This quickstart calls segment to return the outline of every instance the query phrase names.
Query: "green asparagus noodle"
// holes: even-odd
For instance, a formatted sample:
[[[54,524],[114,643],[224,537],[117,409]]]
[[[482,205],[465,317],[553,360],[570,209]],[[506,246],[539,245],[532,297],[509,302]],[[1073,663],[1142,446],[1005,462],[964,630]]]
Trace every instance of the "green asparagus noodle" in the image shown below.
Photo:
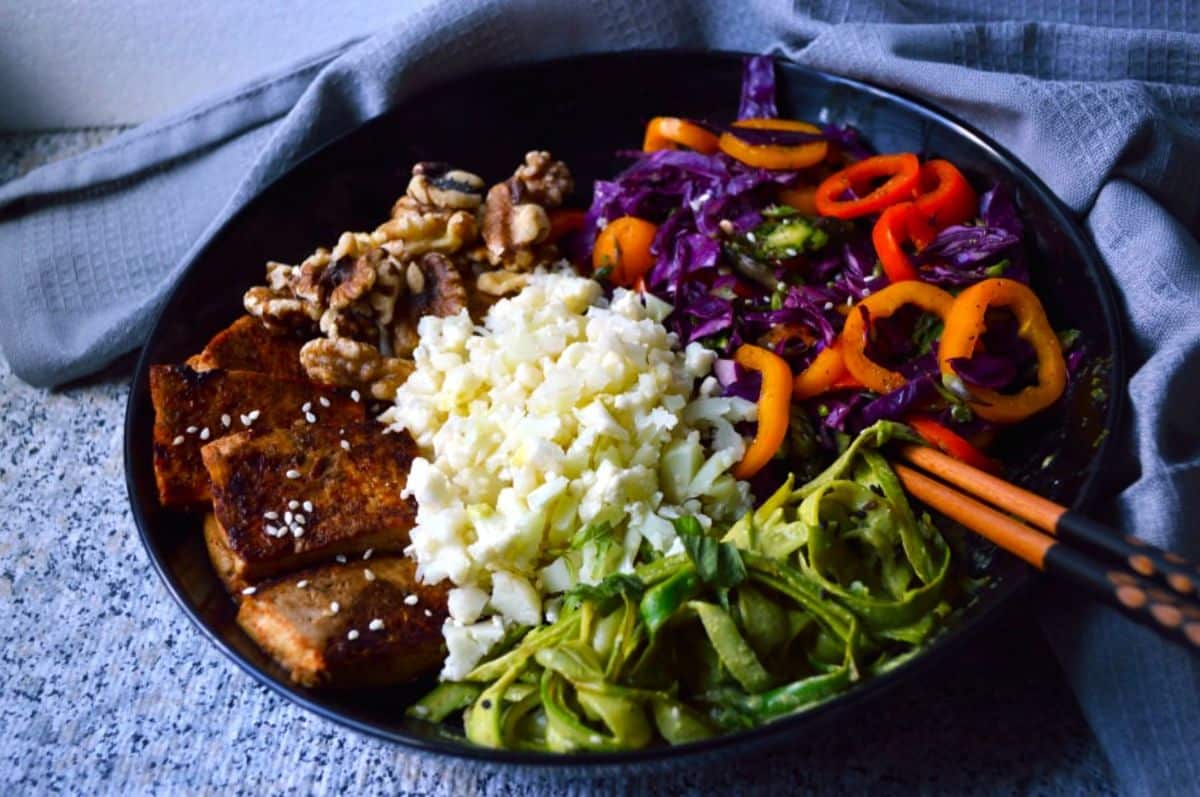
[[[650,705],[655,726],[661,736],[670,744],[681,744],[701,740],[712,736],[716,731],[700,712],[694,710],[686,704],[676,700],[665,698],[652,701]]]
[[[542,706],[547,718],[546,743],[548,749],[555,752],[570,752],[581,750],[600,752],[617,752],[628,748],[626,741],[613,735],[600,732],[588,726],[567,704],[565,692],[568,681],[552,670],[545,670],[542,675],[540,692]]]
[[[666,622],[676,615],[680,608],[699,592],[702,583],[692,564],[683,564],[677,571],[646,591],[639,605],[639,612],[649,634],[652,638]]]
[[[472,683],[442,682],[406,711],[408,716],[439,724],[452,714],[465,709],[472,704],[483,690],[482,686]]]
[[[739,624],[748,642],[758,655],[765,657],[781,647],[793,637],[794,633],[789,625],[787,611],[776,602],[767,598],[758,590],[749,584],[742,584],[737,590],[735,603]]]
[[[717,605],[698,601],[692,601],[687,604],[699,617],[709,639],[724,666],[743,688],[752,693],[762,692],[770,687],[772,679],[759,661],[753,650],[745,641],[731,617]]]
[[[907,440],[911,442],[921,442],[920,438],[908,427],[897,422],[881,420],[861,432],[839,457],[819,475],[795,491],[794,495],[798,499],[803,499],[829,481],[842,478],[851,468],[857,456],[865,449],[873,448],[877,449],[894,439]]]

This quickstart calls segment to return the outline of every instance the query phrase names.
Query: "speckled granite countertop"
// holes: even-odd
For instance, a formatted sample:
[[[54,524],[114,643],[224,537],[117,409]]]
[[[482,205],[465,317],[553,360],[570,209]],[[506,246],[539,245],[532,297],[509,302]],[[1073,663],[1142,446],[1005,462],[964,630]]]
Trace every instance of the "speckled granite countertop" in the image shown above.
[[[121,453],[123,415],[131,366],[129,358],[96,377],[57,391],[39,391],[18,381],[0,359],[0,729],[0,792],[105,794],[267,792],[275,793],[534,794],[814,793],[925,794],[1114,794],[1110,771],[1043,639],[1022,602],[923,680],[903,686],[857,715],[788,750],[726,762],[717,770],[688,768],[666,773],[564,781],[542,773],[505,772],[411,754],[393,745],[357,735],[307,713],[265,690],[227,661],[189,624],[152,571],[128,510]],[[0,183],[40,163],[97,145],[112,131],[0,136]]]

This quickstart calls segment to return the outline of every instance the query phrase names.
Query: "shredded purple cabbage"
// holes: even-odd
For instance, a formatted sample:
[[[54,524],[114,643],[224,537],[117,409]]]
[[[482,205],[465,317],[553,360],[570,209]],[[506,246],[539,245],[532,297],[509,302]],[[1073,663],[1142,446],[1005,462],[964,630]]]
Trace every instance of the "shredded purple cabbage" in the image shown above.
[[[748,58],[744,61],[741,94],[737,119],[757,118],[777,118],[775,75],[774,59],[766,54]]]
[[[939,232],[933,241],[916,256],[916,263],[921,269],[921,280],[937,285],[954,288],[965,287],[988,277],[1001,276],[1028,284],[1028,274],[1022,245],[1023,226],[1018,216],[1009,190],[1002,184],[998,184],[982,196],[980,202],[980,223],[949,226]]]

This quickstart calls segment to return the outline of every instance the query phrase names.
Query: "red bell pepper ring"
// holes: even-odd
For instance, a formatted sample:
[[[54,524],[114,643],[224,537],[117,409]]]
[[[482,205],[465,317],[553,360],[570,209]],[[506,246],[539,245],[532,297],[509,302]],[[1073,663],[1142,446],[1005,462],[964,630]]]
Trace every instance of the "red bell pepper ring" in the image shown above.
[[[962,437],[937,421],[919,416],[907,416],[904,421],[910,426],[930,445],[940,450],[944,453],[967,464],[990,473],[997,473],[1001,470],[999,463]]]
[[[821,215],[842,219],[850,219],[880,212],[894,204],[912,200],[918,188],[920,165],[915,155],[911,153],[872,156],[853,164],[831,175],[819,185],[816,194],[816,208]],[[880,179],[886,180],[876,187],[872,187]]]
[[[915,279],[919,276],[906,250],[907,245],[918,251],[928,245],[936,235],[936,231],[929,223],[926,217],[913,202],[904,202],[887,208],[876,222],[872,232],[872,241],[883,269],[891,283]]]
[[[919,194],[914,201],[916,207],[930,226],[937,230],[971,220],[978,214],[978,196],[961,172],[947,160],[931,160],[921,165],[919,176]]]

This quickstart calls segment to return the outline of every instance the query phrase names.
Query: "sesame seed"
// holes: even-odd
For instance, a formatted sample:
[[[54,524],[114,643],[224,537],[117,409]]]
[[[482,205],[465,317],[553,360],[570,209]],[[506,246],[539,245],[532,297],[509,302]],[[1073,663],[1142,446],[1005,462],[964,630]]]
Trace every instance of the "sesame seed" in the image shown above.
[[[329,606],[329,610],[331,614],[337,614],[340,609],[340,604],[336,601],[332,601]]]
[[[863,294],[864,298],[867,296],[871,295],[871,291],[868,287],[863,289]]]
[[[301,475],[299,471],[294,469],[289,469],[284,475],[289,479],[298,479]]]
[[[184,435],[178,435],[172,440],[172,445],[177,446],[182,444],[185,440]]]
[[[352,400],[356,403],[360,401],[361,395],[359,391],[355,389],[351,391],[350,395]]]
[[[331,403],[329,399],[323,396],[318,399],[320,405],[327,408],[331,406]]]
[[[370,559],[373,554],[373,548],[368,548],[364,553],[362,557],[364,561]]]
[[[198,427],[194,426],[188,426],[185,430],[187,434],[194,434],[198,431]]]
[[[428,609],[425,609],[423,613],[425,617],[432,617],[432,611]]]
[[[726,219],[719,221],[718,226],[723,233],[730,234],[733,232],[734,228],[732,222]]]
[[[826,301],[823,306],[823,309],[827,311],[832,310],[834,306],[831,301]]]
[[[284,523],[290,526],[293,522],[294,516],[291,511],[285,511],[283,517]]]
[[[346,451],[349,451],[351,447],[349,441],[342,439],[340,442],[341,448]]]
[[[747,232],[746,237],[749,242],[754,243],[756,242],[756,235],[752,232]]]
[[[414,606],[418,603],[419,597],[415,594],[410,594],[405,597],[403,601],[406,605],[410,606]]]
[[[256,593],[256,587],[251,586],[244,588],[241,592],[241,594],[248,596]]]
[[[311,402],[307,402],[302,405],[301,410],[303,413],[307,413],[311,410],[312,404]]]
[[[210,436],[210,430],[208,427],[204,427],[200,432],[199,436],[201,440],[208,440]]]
[[[261,411],[257,409],[250,411],[248,416],[252,422],[257,420],[261,416]]]
[[[310,412],[306,412],[304,417],[307,423],[311,424],[315,423],[317,419],[315,415]]]
[[[372,570],[368,568],[364,568],[363,575],[367,581],[372,582],[376,580],[376,577]]]
[[[341,564],[345,564],[347,561],[347,557],[343,554],[338,554],[335,558],[336,561]]]
[[[290,528],[294,538],[298,538],[302,537],[305,531],[303,527],[295,526]]]
[[[273,511],[269,511],[264,513],[264,518],[270,520],[276,520],[279,516],[277,512]]]
[[[357,639],[360,635],[358,630],[352,628],[347,634],[347,638],[352,641]]]
[[[232,420],[230,415],[226,413],[221,415],[220,420],[223,427],[228,428],[231,426]]]
[[[273,537],[277,536],[277,528],[270,524],[266,524],[264,528],[265,533],[269,536]]]
[[[299,514],[295,514],[295,522],[300,525],[304,525],[306,522],[306,516]]]
[[[302,589],[307,588],[310,583],[308,579],[303,579],[297,582],[296,587]]]
[[[252,420],[249,415],[241,414],[240,417],[241,422],[244,426],[249,427],[253,421]]]
[[[374,631],[379,631],[384,629],[384,623],[381,619],[377,618],[371,620],[369,624],[369,630]]]
[[[302,505],[305,512],[312,512],[314,507],[311,501],[305,500]]]
[[[289,500],[287,505],[288,509],[293,510],[297,509],[300,505],[299,501],[295,500]]]

